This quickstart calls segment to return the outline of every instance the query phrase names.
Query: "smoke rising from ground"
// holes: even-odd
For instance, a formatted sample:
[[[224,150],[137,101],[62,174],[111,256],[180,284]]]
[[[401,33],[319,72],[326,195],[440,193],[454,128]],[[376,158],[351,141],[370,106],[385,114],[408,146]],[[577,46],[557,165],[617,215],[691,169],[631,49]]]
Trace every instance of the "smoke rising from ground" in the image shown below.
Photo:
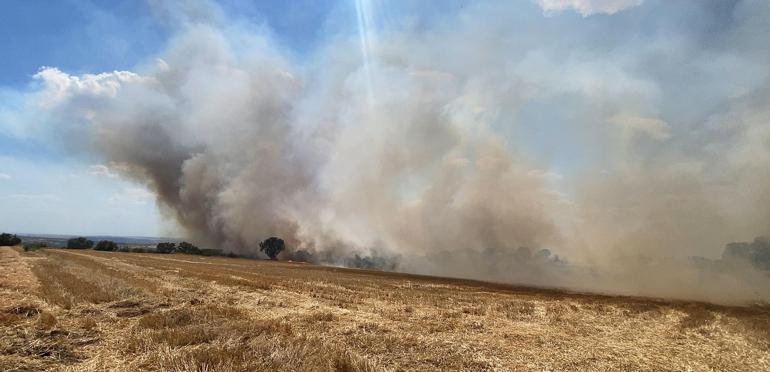
[[[283,236],[289,246],[331,261],[354,255],[396,257],[395,270],[571,288],[725,301],[769,299],[768,277],[749,269],[743,277],[693,264],[689,256],[719,257],[725,244],[770,233],[770,86],[768,78],[770,3],[748,0],[689,2],[623,1],[616,7],[605,1],[599,10],[579,13],[615,13],[611,16],[552,12],[578,6],[552,2],[546,14],[535,4],[479,2],[437,18],[404,17],[406,21],[377,24],[369,32],[369,61],[363,61],[357,32],[333,32],[311,56],[298,58],[279,45],[267,30],[230,17],[212,4],[183,7],[172,17],[165,2],[155,6],[177,31],[163,54],[130,72],[72,75],[52,67],[41,68],[28,100],[26,135],[60,139],[74,151],[97,156],[113,171],[149,186],[161,207],[195,242],[241,253],[256,253],[258,241],[270,236]],[[544,247],[571,262],[567,265],[534,253]]]

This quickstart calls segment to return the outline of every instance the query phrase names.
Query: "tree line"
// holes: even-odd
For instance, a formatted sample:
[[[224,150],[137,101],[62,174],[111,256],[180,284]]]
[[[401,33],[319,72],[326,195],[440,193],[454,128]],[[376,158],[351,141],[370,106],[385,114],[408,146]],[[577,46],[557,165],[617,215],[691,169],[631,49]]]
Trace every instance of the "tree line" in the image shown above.
[[[147,247],[125,246],[121,247],[116,242],[109,240],[101,240],[94,245],[93,241],[84,237],[78,237],[67,240],[66,249],[91,249],[99,251],[129,252],[136,253],[157,253],[161,254],[178,253],[209,256],[235,256],[232,254],[224,254],[221,250],[215,249],[203,249],[185,241],[177,243],[173,242],[158,242],[154,249]]]
[[[94,241],[85,237],[74,237],[67,240],[64,246],[67,249],[92,249],[98,251],[131,252],[136,253],[157,253],[162,254],[179,253],[195,255],[237,257],[239,256],[231,252],[225,254],[222,250],[201,248],[191,243],[185,241],[179,242],[161,242],[157,243],[154,249],[149,247],[135,246],[121,246],[116,242],[109,240],[101,240],[95,243]],[[275,237],[271,237],[259,243],[260,251],[265,253],[272,260],[277,260],[278,254],[285,250],[285,244],[282,239]],[[15,234],[3,233],[0,236],[0,246],[16,246],[22,244],[22,239]],[[38,249],[47,247],[46,242],[31,242],[23,244],[25,251]]]
[[[154,249],[150,247],[122,246],[112,240],[103,240],[95,242],[85,237],[75,237],[67,240],[65,247],[69,249],[90,249],[101,251],[168,254],[175,253],[210,256],[240,257],[233,253],[225,253],[221,250],[200,248],[189,242],[163,242],[157,243]],[[770,272],[770,237],[758,237],[751,242],[737,242],[727,244],[720,260],[713,261],[718,264],[746,263],[759,270]],[[23,247],[25,251],[35,250],[47,247],[47,243],[38,241],[24,242],[17,234],[4,233],[0,235],[0,246],[17,246],[23,243]],[[272,260],[277,260],[279,254],[286,249],[285,241],[276,237],[271,237],[259,243],[259,250],[264,253]],[[519,260],[523,258],[560,263],[564,262],[557,256],[552,256],[550,250],[544,249],[534,252],[524,248],[520,248],[513,253]],[[346,264],[353,267],[374,268],[393,268],[383,264],[385,259],[377,257],[360,257],[356,255],[353,259],[349,259]],[[301,250],[291,252],[287,258],[291,260],[310,262],[314,261],[311,254]]]

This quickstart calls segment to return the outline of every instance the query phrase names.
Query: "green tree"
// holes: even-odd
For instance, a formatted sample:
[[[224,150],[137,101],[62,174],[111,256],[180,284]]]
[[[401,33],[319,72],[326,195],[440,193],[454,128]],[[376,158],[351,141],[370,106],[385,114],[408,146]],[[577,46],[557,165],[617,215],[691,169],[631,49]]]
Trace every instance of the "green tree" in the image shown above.
[[[13,234],[4,233],[0,234],[0,246],[15,246],[21,243],[21,240],[17,235]]]
[[[285,244],[283,240],[279,238],[275,237],[271,237],[259,243],[260,251],[264,252],[272,260],[276,260],[279,253],[285,249]]]
[[[201,249],[196,246],[190,243],[184,241],[180,243],[179,244],[177,248],[177,252],[189,254],[201,254]]]
[[[118,246],[115,242],[107,240],[103,240],[98,242],[94,248],[94,250],[101,251],[116,251],[118,250]]]
[[[75,238],[72,238],[68,240],[67,241],[67,248],[70,249],[89,249],[94,246],[94,242],[84,237],[79,237]]]
[[[171,242],[161,242],[156,245],[155,253],[159,253],[166,254],[174,252],[176,247],[176,244]]]

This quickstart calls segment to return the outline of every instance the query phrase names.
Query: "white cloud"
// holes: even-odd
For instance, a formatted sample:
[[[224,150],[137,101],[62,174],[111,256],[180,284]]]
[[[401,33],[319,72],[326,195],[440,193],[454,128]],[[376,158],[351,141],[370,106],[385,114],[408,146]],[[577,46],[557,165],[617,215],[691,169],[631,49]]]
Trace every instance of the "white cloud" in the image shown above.
[[[82,95],[115,97],[122,84],[142,81],[146,79],[135,73],[127,71],[118,71],[96,74],[85,74],[80,76],[70,75],[54,67],[42,67],[38,73],[34,75],[35,79],[43,82],[45,86],[44,94],[41,103],[42,106],[48,108],[53,107],[65,100],[74,94]]]
[[[571,9],[579,13],[583,16],[587,16],[598,13],[609,14],[614,14],[625,9],[640,5],[645,0],[537,0],[537,3],[542,7],[545,12],[559,12]]]
[[[8,180],[12,178],[11,176],[5,173],[0,173],[0,180]]]
[[[24,193],[16,193],[18,194],[13,194],[3,197],[6,199],[16,199],[30,201],[38,201],[55,202],[59,202],[63,200],[59,197],[49,193],[34,194]]]
[[[92,175],[104,177],[115,178],[119,176],[115,173],[111,171],[110,167],[107,166],[102,164],[95,164],[90,166],[90,172],[88,172]]]
[[[662,141],[671,138],[671,129],[668,123],[658,118],[654,118],[622,115],[616,115],[607,120],[612,124],[622,126],[627,131],[631,133],[642,133],[647,135],[656,140]]]
[[[113,204],[145,204],[149,202],[154,198],[154,194],[149,191],[145,188],[139,187],[129,187],[125,188],[118,193],[109,198],[109,202]]]

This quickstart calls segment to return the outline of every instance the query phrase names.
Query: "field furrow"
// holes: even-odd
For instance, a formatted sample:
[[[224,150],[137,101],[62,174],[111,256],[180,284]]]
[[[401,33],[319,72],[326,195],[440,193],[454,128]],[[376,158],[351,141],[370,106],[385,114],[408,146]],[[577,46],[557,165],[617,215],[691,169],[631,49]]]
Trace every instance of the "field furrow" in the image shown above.
[[[303,370],[324,371],[399,370],[743,370],[770,370],[770,310],[766,307],[729,307],[698,303],[569,293],[448,279],[296,264],[215,257],[61,250],[45,250],[27,253],[3,246],[0,250],[3,304],[1,309],[0,370],[167,370],[190,371],[227,370]]]

